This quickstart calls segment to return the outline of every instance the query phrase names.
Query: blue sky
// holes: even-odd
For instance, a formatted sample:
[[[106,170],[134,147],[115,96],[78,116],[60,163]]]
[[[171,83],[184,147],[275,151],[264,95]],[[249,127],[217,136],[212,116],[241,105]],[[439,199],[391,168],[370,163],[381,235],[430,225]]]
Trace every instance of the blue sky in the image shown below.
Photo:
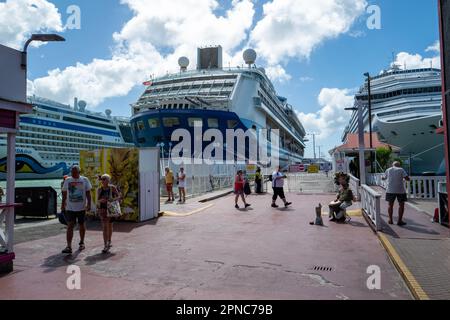
[[[232,36],[227,42],[234,47],[229,53],[232,62],[239,61],[239,54],[248,45],[251,38],[262,53],[257,64],[267,67],[281,67],[288,76],[273,76],[274,84],[281,95],[286,96],[299,113],[308,131],[314,131],[320,133],[318,144],[323,145],[322,150],[327,150],[338,144],[345,121],[330,122],[331,130],[327,127],[327,121],[337,116],[320,114],[320,110],[328,107],[341,116],[347,117],[343,110],[354,90],[362,84],[364,72],[378,73],[392,62],[392,53],[405,53],[407,58],[419,54],[419,63],[424,63],[424,58],[437,58],[437,51],[424,51],[438,40],[437,2],[433,0],[386,0],[368,1],[368,5],[375,4],[381,8],[381,30],[369,30],[365,24],[370,15],[359,10],[350,21],[349,28],[338,31],[335,35],[318,40],[305,53],[286,44],[286,52],[292,49],[297,52],[284,54],[283,43],[274,43],[274,48],[280,48],[274,60],[270,61],[270,45],[264,37],[270,38],[270,24],[260,29],[264,32],[258,36],[254,29],[268,13],[263,10],[264,1],[244,0],[246,6],[235,10],[237,27],[231,31],[238,35],[240,28],[246,30],[246,34],[236,41]],[[176,53],[186,50],[169,35],[161,35],[161,39],[175,42],[171,44],[158,43],[158,33],[164,31],[160,24],[150,25],[144,23],[130,26],[131,31],[124,31],[124,27],[136,16],[144,17],[140,21],[158,21],[158,17],[151,16],[150,9],[140,7],[132,12],[130,3],[140,6],[141,0],[128,0],[127,4],[112,0],[60,0],[56,1],[34,0],[40,8],[57,21],[58,16],[63,27],[69,15],[65,12],[69,6],[75,4],[81,8],[81,30],[59,30],[68,41],[64,43],[51,43],[29,50],[29,79],[35,82],[37,94],[45,93],[51,98],[68,101],[73,99],[74,94],[81,95],[76,86],[84,81],[107,81],[108,70],[101,72],[101,76],[91,79],[87,76],[99,68],[93,61],[98,58],[113,67],[117,57],[118,40],[113,38],[113,33],[120,33],[122,38],[132,43],[137,37],[152,42],[154,53],[147,55],[135,52],[145,52],[145,48],[133,49],[133,60],[145,55],[150,70],[136,69],[140,76],[135,78],[118,69],[116,73],[111,72],[111,83],[101,84],[104,91],[113,86],[110,96],[97,96],[89,91],[83,91],[88,97],[77,97],[88,100],[90,106],[97,111],[112,109],[115,115],[130,116],[129,104],[135,102],[144,89],[140,82],[156,70],[176,70]],[[231,1],[220,0],[213,9],[203,8],[206,22],[198,21],[208,26],[207,15],[223,16],[234,7]],[[65,70],[76,67],[78,62],[85,66],[86,78],[80,77],[77,83],[71,83],[72,89],[56,88],[65,84],[79,70]],[[24,36],[32,32],[55,29],[59,27],[37,25],[20,30]],[[0,43],[20,46],[23,41],[11,39],[0,31]],[[306,41],[300,29],[292,32],[291,43]],[[220,36],[204,38],[216,44],[223,44]],[[349,9],[353,2],[361,4],[365,0],[342,0]],[[213,43],[201,43],[189,38],[190,48],[194,48],[195,44],[208,45]],[[273,10],[281,10],[282,5],[275,3],[282,1],[274,0]],[[299,16],[285,17],[294,20],[306,17],[298,12]],[[12,4],[0,0],[0,9]],[[48,71],[58,69],[57,75],[49,77]],[[308,157],[313,154],[310,146],[307,151]],[[239,24],[248,16],[250,22]],[[200,29],[192,32],[203,32],[208,29]],[[14,25],[14,18],[7,22]],[[134,68],[121,66],[126,70]],[[195,52],[185,53],[194,56]],[[50,7],[54,4],[56,11]],[[289,0],[295,5],[295,0]]]

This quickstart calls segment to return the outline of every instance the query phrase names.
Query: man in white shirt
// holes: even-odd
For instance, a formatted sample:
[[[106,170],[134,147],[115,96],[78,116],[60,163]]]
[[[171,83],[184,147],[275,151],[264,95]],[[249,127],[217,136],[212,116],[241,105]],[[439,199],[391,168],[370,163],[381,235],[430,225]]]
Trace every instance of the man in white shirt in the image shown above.
[[[67,224],[67,247],[61,252],[65,254],[72,254],[72,249],[73,229],[78,219],[80,236],[79,250],[81,251],[85,249],[84,241],[86,230],[85,218],[86,212],[91,210],[91,191],[92,187],[90,182],[87,178],[80,175],[80,166],[73,166],[71,170],[71,176],[65,180],[62,189],[62,193],[63,197],[61,210],[64,214]]]
[[[284,203],[286,208],[292,204],[291,202],[287,202],[284,192],[284,181],[287,177],[286,175],[281,172],[281,168],[282,167],[278,166],[276,171],[272,174],[272,183],[273,191],[272,206],[273,208],[277,208],[279,207],[276,203],[278,196],[281,198]]]
[[[398,225],[403,226],[407,224],[403,221],[403,217],[405,208],[405,203],[407,200],[407,195],[406,190],[404,185],[404,181],[410,181],[409,175],[407,173],[401,166],[399,161],[394,162],[392,167],[387,170],[382,180],[387,180],[386,200],[389,204],[389,208],[388,211],[389,215],[389,219],[388,223],[393,225],[393,212],[395,200],[397,199],[399,203],[399,214]]]

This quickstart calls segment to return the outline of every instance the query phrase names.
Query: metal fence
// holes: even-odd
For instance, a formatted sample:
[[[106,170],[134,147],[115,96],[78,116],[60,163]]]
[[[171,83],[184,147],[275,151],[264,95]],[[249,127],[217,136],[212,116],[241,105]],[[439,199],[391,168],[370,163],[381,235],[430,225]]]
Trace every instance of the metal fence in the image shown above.
[[[440,182],[446,182],[446,176],[414,176],[410,177],[410,181],[405,182],[405,188],[408,194],[409,198],[416,199],[437,199],[438,195],[438,186]],[[367,177],[369,185],[379,186],[387,190],[387,180],[383,180],[384,174],[371,174]]]

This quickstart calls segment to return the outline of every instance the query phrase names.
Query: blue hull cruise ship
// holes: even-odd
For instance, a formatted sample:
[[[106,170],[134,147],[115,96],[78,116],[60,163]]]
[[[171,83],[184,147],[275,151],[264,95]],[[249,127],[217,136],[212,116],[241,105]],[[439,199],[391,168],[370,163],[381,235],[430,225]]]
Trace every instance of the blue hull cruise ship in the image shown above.
[[[86,110],[86,102],[75,99],[73,106],[63,104],[47,99],[35,96],[28,97],[28,102],[33,105],[33,114],[25,114],[20,116],[19,131],[16,142],[16,176],[18,180],[53,179],[61,178],[70,173],[71,166],[79,164],[80,150],[94,150],[102,148],[134,147],[129,118],[112,117],[109,109],[104,114],[99,112],[93,112]],[[0,180],[4,180],[6,176],[6,136],[0,134]]]
[[[146,83],[147,88],[138,101],[132,105],[133,111],[131,123],[135,144],[139,147],[149,147],[162,146],[163,158],[169,158],[170,146],[179,142],[171,142],[173,131],[180,128],[188,130],[194,140],[194,126],[201,121],[203,133],[209,129],[218,129],[226,138],[226,129],[257,130],[266,129],[269,136],[271,130],[275,129],[279,130],[279,161],[282,166],[302,162],[304,154],[305,143],[304,138],[306,133],[293,108],[285,98],[278,96],[264,69],[255,67],[256,53],[251,49],[244,51],[244,59],[248,67],[238,68],[222,68],[222,47],[198,48],[197,69],[188,71],[189,60],[185,57],[179,58],[180,72],[154,79]],[[210,143],[203,143],[203,148]]]

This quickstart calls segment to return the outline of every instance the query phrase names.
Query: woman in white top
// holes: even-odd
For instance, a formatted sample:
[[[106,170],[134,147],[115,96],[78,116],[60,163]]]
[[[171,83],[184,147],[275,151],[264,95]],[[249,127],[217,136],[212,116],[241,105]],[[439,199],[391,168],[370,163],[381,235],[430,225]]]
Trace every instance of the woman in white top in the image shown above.
[[[186,190],[185,192],[186,184],[186,174],[184,173],[184,169],[185,168],[181,167],[177,177],[179,194],[179,203],[185,203],[186,199]]]

